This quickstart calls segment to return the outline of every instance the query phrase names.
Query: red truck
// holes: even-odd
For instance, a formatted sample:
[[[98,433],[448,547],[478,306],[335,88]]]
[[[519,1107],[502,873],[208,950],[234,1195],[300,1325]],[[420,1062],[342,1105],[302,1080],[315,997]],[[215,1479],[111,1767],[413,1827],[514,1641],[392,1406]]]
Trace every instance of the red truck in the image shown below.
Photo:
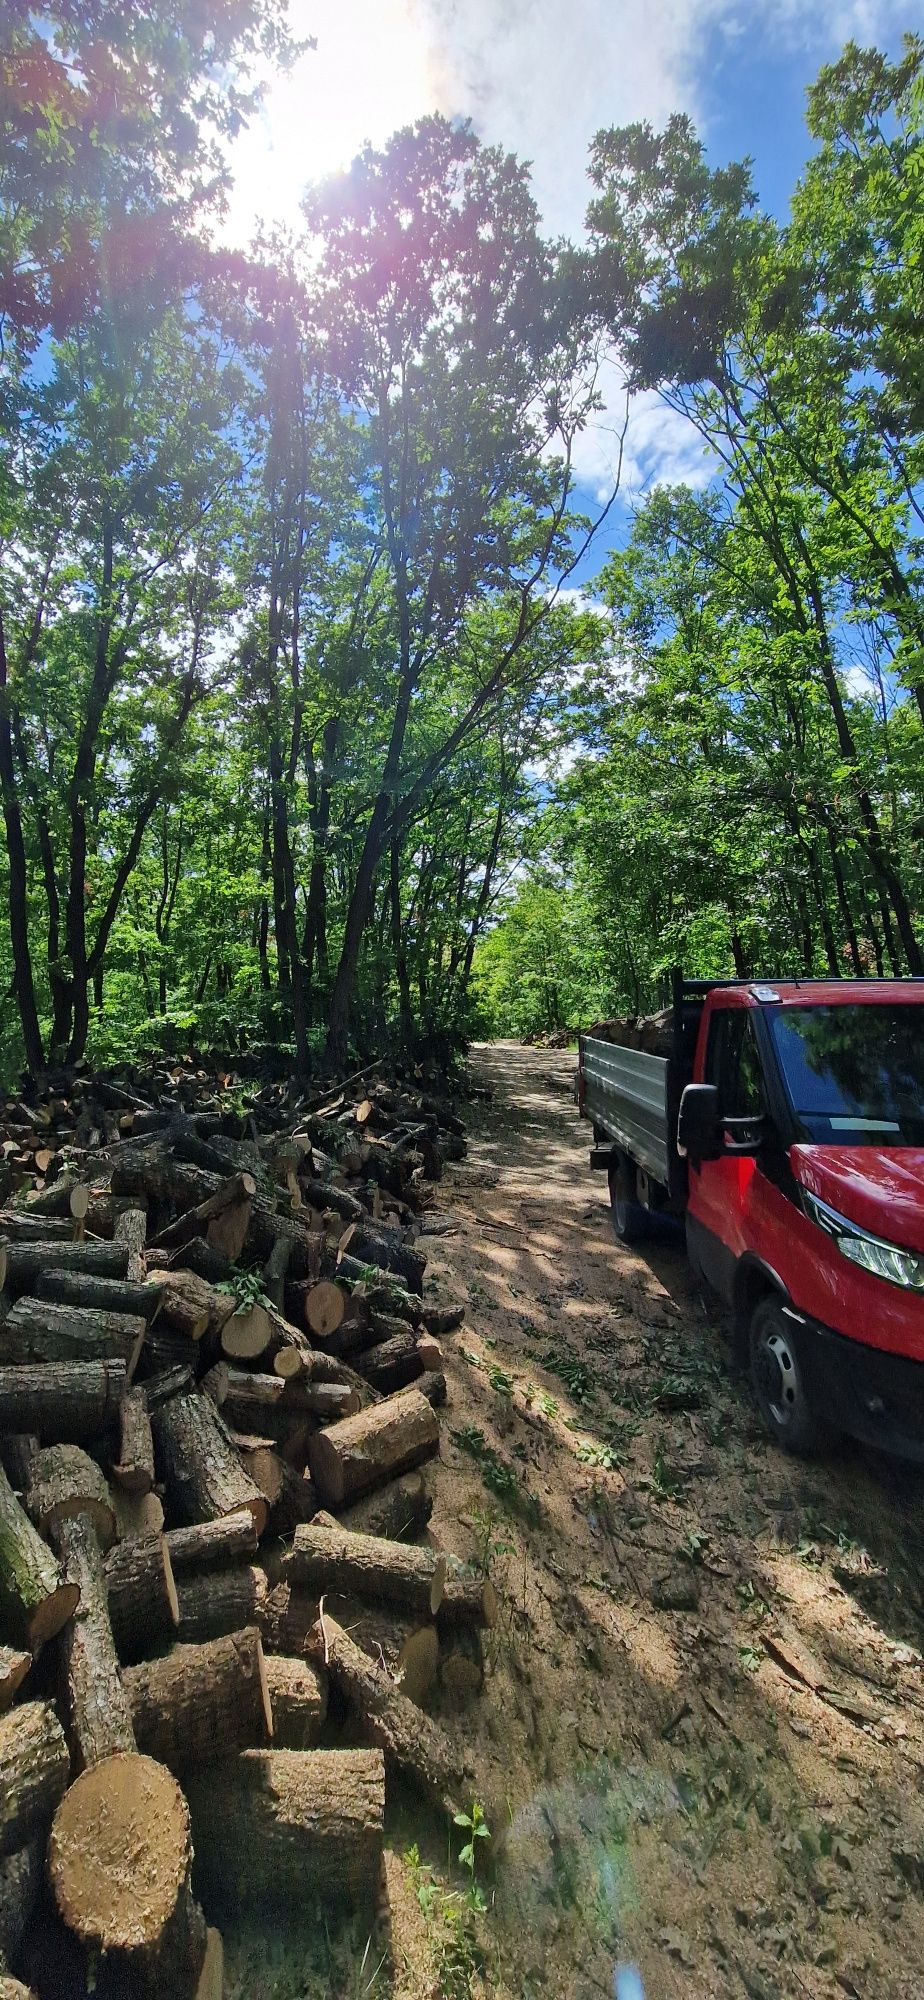
[[[674,979],[672,1052],[664,1058],[589,1037],[580,1038],[577,1094],[580,1110],[594,1123],[593,1165],[608,1172],[614,1229],[623,1242],[642,1237],[658,1210],[685,1216],[688,1254],[693,1265],[731,1308],[763,1419],[779,1443],[793,1452],[813,1452],[838,1432],[924,1462],[924,980],[699,981]]]

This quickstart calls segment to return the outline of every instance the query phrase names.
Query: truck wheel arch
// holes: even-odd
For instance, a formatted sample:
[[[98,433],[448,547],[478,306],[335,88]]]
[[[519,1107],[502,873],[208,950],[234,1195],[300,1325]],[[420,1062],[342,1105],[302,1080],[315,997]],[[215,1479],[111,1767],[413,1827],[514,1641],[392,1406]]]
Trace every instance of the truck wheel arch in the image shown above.
[[[791,1303],[788,1289],[778,1273],[764,1261],[751,1253],[746,1253],[739,1259],[735,1272],[733,1304],[736,1349],[742,1361],[747,1362],[750,1323],[758,1301],[769,1293],[776,1296],[784,1303]]]

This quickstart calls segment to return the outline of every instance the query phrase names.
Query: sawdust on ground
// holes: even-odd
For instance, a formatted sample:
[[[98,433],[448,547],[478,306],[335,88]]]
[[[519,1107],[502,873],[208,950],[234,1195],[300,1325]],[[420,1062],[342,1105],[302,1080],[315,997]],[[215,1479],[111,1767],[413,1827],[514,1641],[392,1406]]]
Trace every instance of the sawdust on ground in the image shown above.
[[[486,1677],[480,1693],[436,1697],[432,1710],[472,1756],[474,1796],[488,1814],[487,1914],[447,1937],[438,1913],[463,1880],[442,1833],[408,1818],[392,1845],[417,1840],[421,1864],[393,1863],[395,1994],[402,2000],[585,2000],[612,1994],[616,1964],[636,1963],[652,2000],[924,2000],[924,1676],[922,1670],[924,1475],[846,1445],[816,1464],[790,1460],[764,1438],[744,1381],[729,1368],[728,1327],[692,1281],[678,1230],[631,1251],[612,1240],[605,1182],[586,1165],[590,1134],[571,1101],[575,1056],[497,1043],[472,1052],[473,1080],[492,1094],[471,1105],[468,1157],[438,1189],[442,1233],[425,1242],[440,1290],[467,1300],[466,1328],[444,1342],[449,1393],[434,1489],[433,1540],[490,1570],[502,1596],[502,1619],[485,1637]],[[355,1958],[337,1993],[385,1995],[392,1982],[368,1955],[360,1977]]]

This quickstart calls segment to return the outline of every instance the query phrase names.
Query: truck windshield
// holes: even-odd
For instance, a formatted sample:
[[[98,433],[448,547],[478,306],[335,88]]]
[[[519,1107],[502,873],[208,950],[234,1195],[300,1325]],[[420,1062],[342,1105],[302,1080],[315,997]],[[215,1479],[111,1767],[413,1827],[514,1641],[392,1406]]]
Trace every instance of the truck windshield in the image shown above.
[[[924,1144],[924,1030],[921,1007],[911,1004],[846,1004],[767,1011],[789,1098],[807,1140],[840,1145],[917,1146]]]

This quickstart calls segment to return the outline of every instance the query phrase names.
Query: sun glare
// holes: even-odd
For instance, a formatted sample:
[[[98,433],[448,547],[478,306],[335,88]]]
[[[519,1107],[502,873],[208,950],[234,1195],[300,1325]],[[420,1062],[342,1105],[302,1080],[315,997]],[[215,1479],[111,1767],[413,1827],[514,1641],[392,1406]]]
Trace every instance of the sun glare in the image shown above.
[[[317,47],[303,55],[288,75],[270,83],[260,114],[236,142],[230,159],[234,182],[224,236],[235,243],[246,242],[258,222],[296,224],[301,194],[306,184],[345,167],[366,139],[380,145],[392,131],[437,107],[437,93],[429,71],[426,40],[413,0],[293,0],[291,15],[296,34],[315,36]]]

